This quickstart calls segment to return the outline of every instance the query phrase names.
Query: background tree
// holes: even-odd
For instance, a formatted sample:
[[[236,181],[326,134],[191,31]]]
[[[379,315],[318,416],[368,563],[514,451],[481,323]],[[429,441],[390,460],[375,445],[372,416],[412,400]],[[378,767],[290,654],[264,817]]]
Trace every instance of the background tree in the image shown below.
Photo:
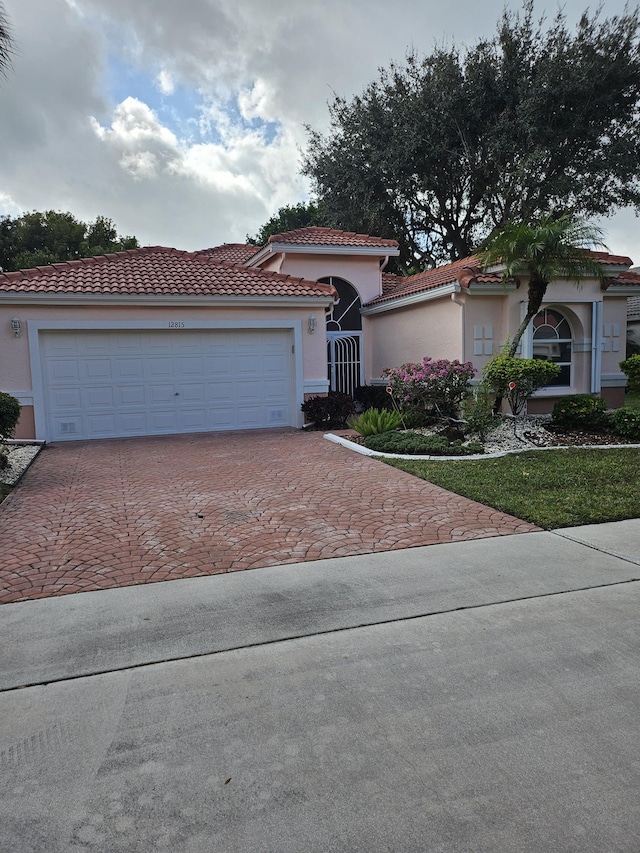
[[[5,11],[4,4],[0,2],[0,77],[5,76],[11,65],[11,59],[14,52],[14,44],[10,25]]]
[[[260,229],[255,236],[246,235],[246,242],[252,245],[263,246],[268,240],[273,235],[301,228],[313,226],[322,226],[326,224],[322,213],[317,203],[313,202],[302,202],[295,205],[281,207]]]
[[[531,221],[550,210],[563,210],[588,216],[606,216],[622,205],[640,209],[640,23],[637,10],[607,19],[585,13],[573,33],[560,11],[548,28],[533,20],[533,0],[527,0],[521,14],[504,13],[494,37],[467,49],[439,47],[423,60],[412,53],[403,65],[392,65],[351,102],[337,96],[330,105],[330,128],[325,136],[310,129],[303,172],[312,178],[316,194],[333,226],[398,238],[404,267],[426,267],[468,256],[494,228],[512,220]]]
[[[5,216],[0,218],[0,270],[7,272],[20,269],[25,269],[57,262],[73,260],[138,247],[138,240],[134,237],[119,237],[111,220],[99,215],[94,222],[88,224],[76,219],[71,213],[51,211],[41,212],[33,211],[16,218]]]
[[[603,267],[587,250],[596,247],[607,248],[602,241],[602,230],[580,218],[567,214],[556,216],[549,214],[532,223],[524,222],[508,223],[496,229],[487,240],[478,255],[479,262],[483,267],[502,266],[504,279],[524,275],[528,276],[527,311],[519,327],[511,339],[507,355],[514,356],[524,333],[529,324],[540,308],[550,282],[557,279],[568,279],[578,284],[585,277],[605,278]]]

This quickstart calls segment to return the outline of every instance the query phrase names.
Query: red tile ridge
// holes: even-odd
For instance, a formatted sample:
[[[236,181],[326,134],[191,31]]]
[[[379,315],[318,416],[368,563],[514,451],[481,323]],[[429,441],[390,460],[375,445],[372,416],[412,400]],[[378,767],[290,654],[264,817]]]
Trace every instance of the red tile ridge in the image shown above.
[[[399,244],[396,240],[319,226],[310,226],[305,228],[301,228],[275,234],[268,238],[267,244],[278,243],[299,243],[311,245],[364,245],[397,248]]]

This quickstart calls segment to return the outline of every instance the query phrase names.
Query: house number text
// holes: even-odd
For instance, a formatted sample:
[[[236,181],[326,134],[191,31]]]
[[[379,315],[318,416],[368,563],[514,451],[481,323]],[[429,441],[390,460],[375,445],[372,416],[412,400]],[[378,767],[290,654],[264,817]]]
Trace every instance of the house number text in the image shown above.
[[[182,321],[169,321],[168,324],[168,328],[172,329],[183,328],[185,327],[185,323]]]

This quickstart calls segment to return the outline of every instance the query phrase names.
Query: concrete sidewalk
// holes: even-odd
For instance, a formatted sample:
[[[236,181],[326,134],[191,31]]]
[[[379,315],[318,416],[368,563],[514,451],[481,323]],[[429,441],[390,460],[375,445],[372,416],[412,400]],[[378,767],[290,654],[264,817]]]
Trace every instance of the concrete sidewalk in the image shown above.
[[[640,520],[486,539],[10,604],[0,608],[0,763],[5,784],[0,799],[0,851],[138,850],[207,851],[549,851],[636,851],[640,846],[640,700],[638,612],[640,593]]]

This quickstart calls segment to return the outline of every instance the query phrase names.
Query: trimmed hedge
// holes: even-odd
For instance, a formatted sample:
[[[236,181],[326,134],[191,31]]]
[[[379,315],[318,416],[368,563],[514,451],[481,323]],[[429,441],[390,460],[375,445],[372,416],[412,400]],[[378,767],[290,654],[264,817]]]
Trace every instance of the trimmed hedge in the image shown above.
[[[616,433],[633,441],[640,441],[640,411],[634,409],[624,408],[620,408],[614,412],[613,417],[614,426]]]
[[[608,426],[607,409],[606,400],[586,394],[576,394],[562,397],[554,404],[552,414],[552,423],[557,426],[569,428],[600,429]]]
[[[462,456],[480,454],[484,452],[484,446],[477,442],[472,442],[464,446],[460,440],[449,442],[444,436],[432,435],[425,435],[410,431],[403,432],[393,431],[367,437],[363,444],[368,448],[380,452],[413,455],[454,456]]]
[[[7,438],[12,438],[20,416],[21,407],[19,402],[16,398],[9,394],[4,392],[0,392],[0,437]]]

